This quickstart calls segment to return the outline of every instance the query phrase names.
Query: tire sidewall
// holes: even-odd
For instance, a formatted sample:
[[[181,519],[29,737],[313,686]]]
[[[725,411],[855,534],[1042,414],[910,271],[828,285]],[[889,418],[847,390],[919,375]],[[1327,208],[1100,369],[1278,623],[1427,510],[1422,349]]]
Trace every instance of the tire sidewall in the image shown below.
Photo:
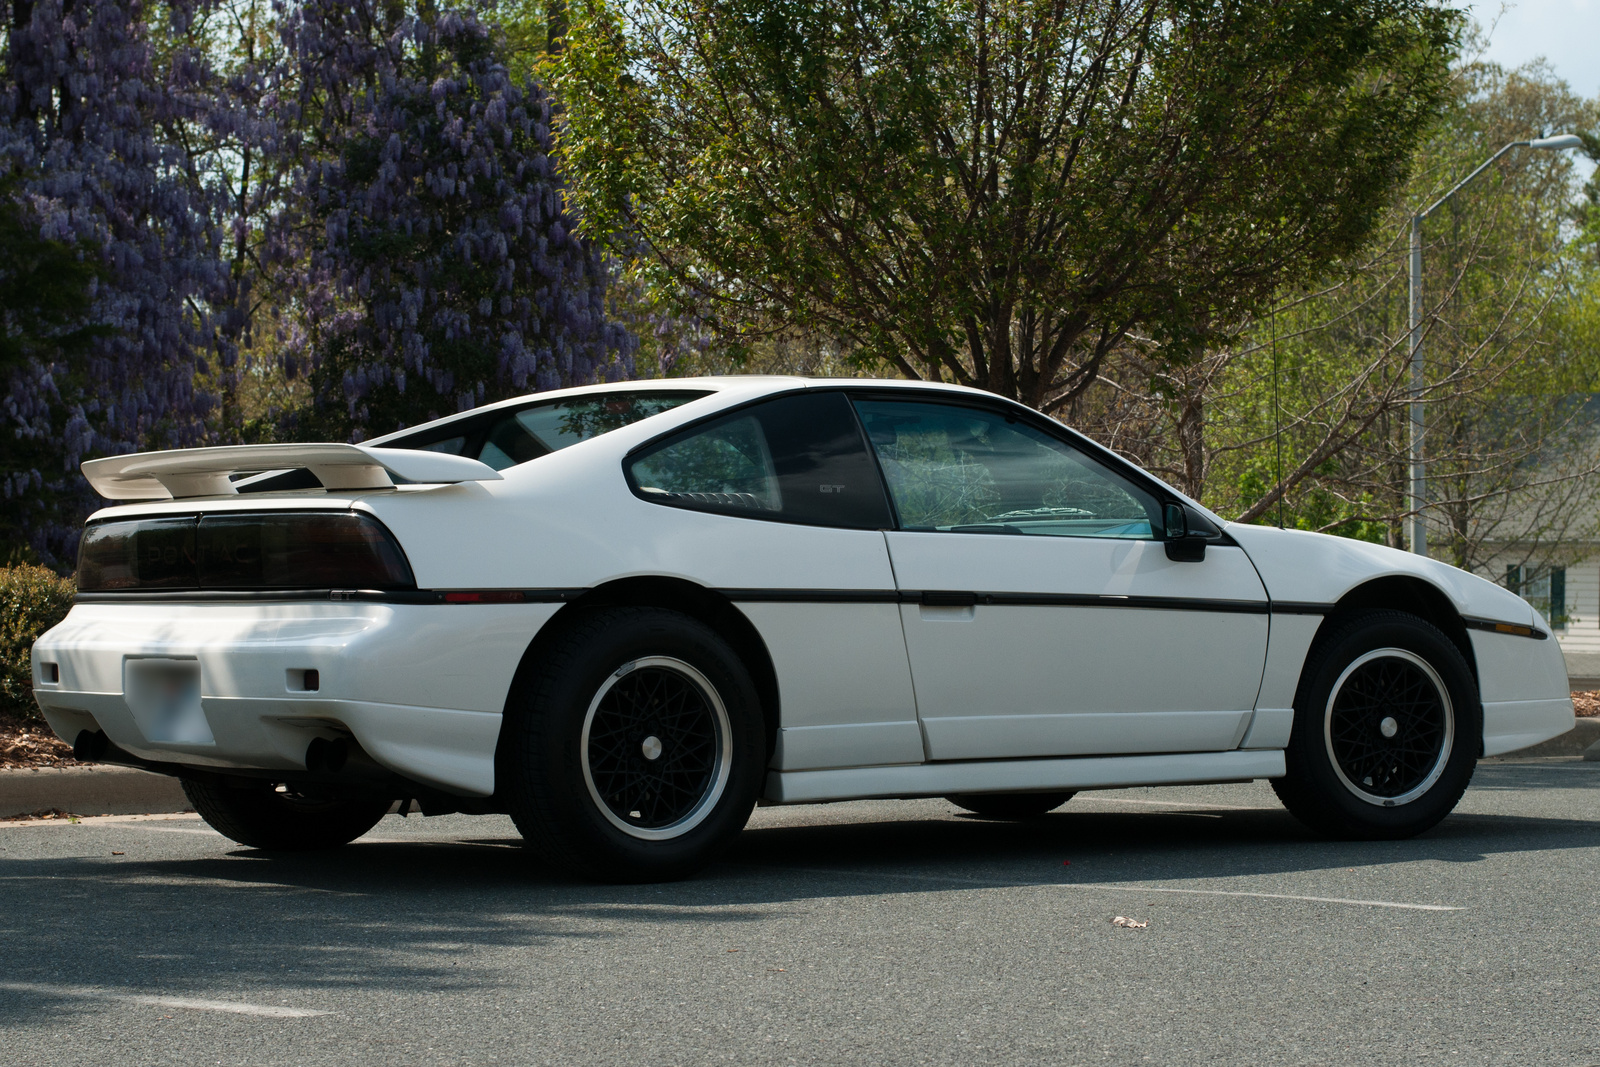
[[[1353,836],[1406,837],[1435,825],[1454,808],[1472,775],[1482,743],[1482,711],[1475,678],[1458,648],[1441,631],[1419,618],[1395,612],[1359,617],[1337,630],[1316,654],[1296,696],[1293,735],[1286,755],[1289,775],[1311,790],[1325,807],[1330,828]],[[1418,655],[1434,669],[1447,689],[1454,719],[1452,748],[1442,773],[1426,792],[1409,802],[1390,807],[1369,803],[1354,795],[1337,774],[1325,735],[1328,700],[1339,677],[1352,662],[1370,651],[1394,647]]]
[[[536,707],[529,708],[539,735],[537,749],[543,756],[538,793],[554,829],[592,872],[615,880],[649,880],[680,877],[708,863],[745,825],[764,781],[765,735],[759,700],[746,669],[725,641],[707,626],[690,617],[664,610],[639,610],[604,619],[603,637],[576,648],[558,673],[540,680]],[[712,809],[700,823],[678,837],[662,840],[636,839],[609,822],[590,793],[582,769],[581,736],[590,705],[609,677],[626,664],[652,655],[676,658],[696,668],[716,690],[729,716],[731,758],[728,781]]]
[[[318,801],[299,802],[278,795],[272,782],[264,781],[250,788],[236,788],[184,779],[182,785],[190,801],[208,824],[228,838],[252,848],[277,851],[312,851],[342,846],[368,833],[382,818],[393,801],[359,797],[332,797]]]

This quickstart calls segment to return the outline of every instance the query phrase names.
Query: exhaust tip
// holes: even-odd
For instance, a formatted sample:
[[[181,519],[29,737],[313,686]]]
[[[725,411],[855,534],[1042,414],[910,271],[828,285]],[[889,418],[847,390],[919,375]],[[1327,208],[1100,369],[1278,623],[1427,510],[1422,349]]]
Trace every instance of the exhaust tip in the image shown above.
[[[331,740],[319,737],[312,740],[308,745],[305,756],[305,763],[308,771],[334,773],[343,769],[349,758],[349,747],[344,739]]]
[[[110,744],[105,733],[100,730],[92,731],[85,729],[80,731],[73,743],[73,759],[83,762],[100,762],[104,757]]]

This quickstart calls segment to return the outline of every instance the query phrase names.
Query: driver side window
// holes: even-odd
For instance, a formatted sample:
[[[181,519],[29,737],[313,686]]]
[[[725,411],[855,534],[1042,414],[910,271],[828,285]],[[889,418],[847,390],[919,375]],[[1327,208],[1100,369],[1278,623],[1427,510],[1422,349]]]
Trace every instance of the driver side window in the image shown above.
[[[1048,434],[996,412],[948,404],[858,399],[855,405],[879,460],[903,529],[912,530],[1153,540],[1160,520],[1159,504],[1151,494]]]

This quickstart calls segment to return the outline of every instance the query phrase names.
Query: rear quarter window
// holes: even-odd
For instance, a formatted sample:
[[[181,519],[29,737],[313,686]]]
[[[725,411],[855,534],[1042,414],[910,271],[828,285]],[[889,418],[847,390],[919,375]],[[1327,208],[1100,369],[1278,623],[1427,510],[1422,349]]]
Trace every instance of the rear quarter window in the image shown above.
[[[776,521],[860,529],[885,529],[892,521],[880,479],[848,400],[838,392],[807,392],[772,399],[655,442],[629,458],[626,469],[630,486],[644,499],[666,505]]]

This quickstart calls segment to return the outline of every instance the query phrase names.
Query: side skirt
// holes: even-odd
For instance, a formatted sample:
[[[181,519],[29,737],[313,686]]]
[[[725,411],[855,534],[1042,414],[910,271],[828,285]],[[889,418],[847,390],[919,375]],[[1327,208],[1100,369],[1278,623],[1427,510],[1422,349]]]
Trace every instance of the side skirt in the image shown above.
[[[764,797],[775,804],[874,798],[904,798],[973,793],[1073,790],[1165,784],[1192,784],[1280,777],[1286,773],[1282,750],[1157,755],[931,763],[857,768],[769,773]]]

